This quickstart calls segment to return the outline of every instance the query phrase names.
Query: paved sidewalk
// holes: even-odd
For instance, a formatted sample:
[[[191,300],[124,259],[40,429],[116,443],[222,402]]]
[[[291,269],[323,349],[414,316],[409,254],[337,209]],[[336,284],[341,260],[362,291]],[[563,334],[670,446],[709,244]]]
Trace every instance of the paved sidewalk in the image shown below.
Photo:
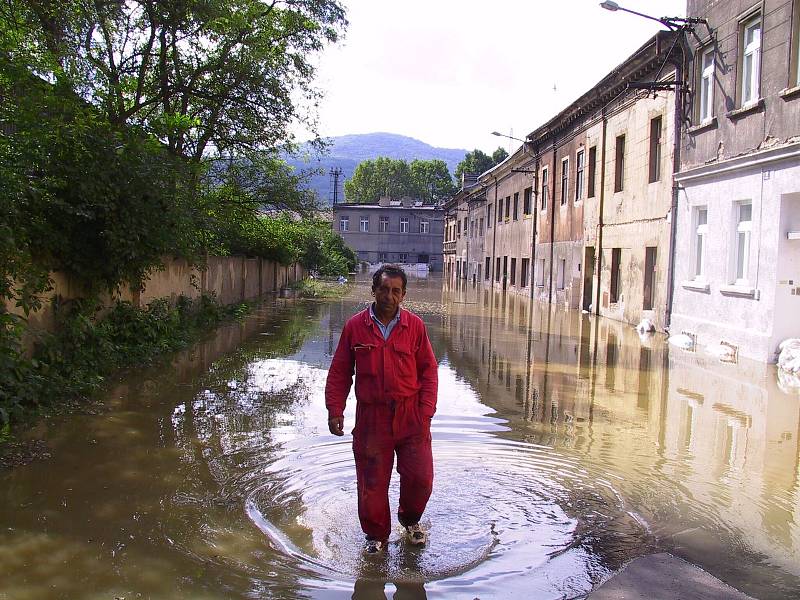
[[[635,559],[619,572],[599,587],[588,596],[589,600],[753,600],[753,598],[738,591],[694,565],[667,553],[659,553]]]

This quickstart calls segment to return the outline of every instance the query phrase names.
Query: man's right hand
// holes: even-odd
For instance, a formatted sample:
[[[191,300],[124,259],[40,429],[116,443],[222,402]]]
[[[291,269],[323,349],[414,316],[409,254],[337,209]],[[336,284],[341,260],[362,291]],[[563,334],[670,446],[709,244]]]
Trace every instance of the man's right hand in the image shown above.
[[[332,417],[328,419],[329,430],[333,435],[340,436],[344,435],[344,417]]]

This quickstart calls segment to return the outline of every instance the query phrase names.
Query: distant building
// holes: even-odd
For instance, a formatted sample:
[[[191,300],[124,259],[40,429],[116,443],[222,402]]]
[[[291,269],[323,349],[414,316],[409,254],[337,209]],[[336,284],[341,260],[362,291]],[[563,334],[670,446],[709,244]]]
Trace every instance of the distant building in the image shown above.
[[[688,40],[690,56],[688,76],[692,101],[686,112],[688,121],[682,132],[679,173],[674,177],[679,187],[677,221],[675,289],[671,333],[689,333],[700,347],[722,343],[736,348],[741,355],[772,363],[779,342],[789,337],[800,337],[800,0],[767,0],[759,2],[688,0],[687,15],[707,18],[710,28],[696,28],[697,37]]]
[[[442,271],[443,210],[439,207],[425,205],[410,198],[395,200],[381,198],[378,204],[339,203],[333,206],[333,227],[343,238],[346,244],[356,252],[359,262],[371,265],[390,263],[417,265],[432,272]]]

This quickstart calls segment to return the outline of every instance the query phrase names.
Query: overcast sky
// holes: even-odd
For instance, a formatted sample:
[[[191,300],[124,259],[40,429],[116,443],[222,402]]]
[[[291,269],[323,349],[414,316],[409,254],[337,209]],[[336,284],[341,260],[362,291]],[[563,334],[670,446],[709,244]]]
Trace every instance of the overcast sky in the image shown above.
[[[347,7],[350,25],[343,43],[325,50],[320,60],[317,84],[326,92],[320,110],[320,134],[327,136],[381,131],[407,135],[439,147],[492,150],[501,144],[508,149],[514,142],[489,135],[494,130],[522,138],[582,94],[662,28],[659,23],[621,12],[610,12],[599,7],[598,0],[342,0]],[[686,0],[626,0],[619,5],[655,16],[684,16]]]

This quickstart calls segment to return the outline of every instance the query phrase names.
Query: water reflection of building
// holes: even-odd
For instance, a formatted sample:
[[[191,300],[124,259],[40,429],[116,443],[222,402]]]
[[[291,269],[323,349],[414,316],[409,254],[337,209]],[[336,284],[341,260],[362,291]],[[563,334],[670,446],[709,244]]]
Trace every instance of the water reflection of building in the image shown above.
[[[800,570],[800,401],[778,389],[773,367],[747,361],[729,365],[706,360],[694,353],[671,349],[658,336],[643,341],[626,324],[549,307],[520,296],[484,290],[470,294],[453,288],[445,290],[445,300],[454,299],[446,325],[447,357],[453,369],[472,384],[482,402],[507,419],[511,431],[506,435],[551,447],[576,458],[585,469],[609,476],[630,511],[643,517],[660,546],[702,566],[739,589],[760,585],[774,586],[776,590],[798,590]]]

